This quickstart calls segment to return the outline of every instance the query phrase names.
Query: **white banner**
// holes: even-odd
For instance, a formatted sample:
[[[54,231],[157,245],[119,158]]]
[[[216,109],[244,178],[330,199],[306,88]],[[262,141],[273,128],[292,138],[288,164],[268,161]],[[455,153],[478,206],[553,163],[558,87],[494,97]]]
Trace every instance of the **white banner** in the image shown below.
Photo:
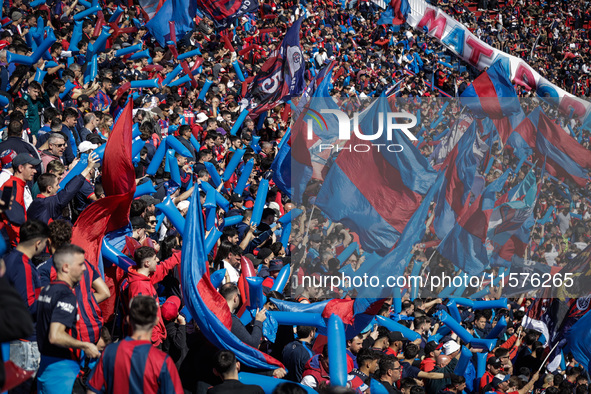
[[[438,8],[430,5],[422,0],[409,0],[410,10],[406,22],[415,29],[423,32],[426,26],[428,30],[428,35],[438,39],[441,43],[462,59],[480,70],[490,66],[499,58],[508,58],[510,65],[510,80],[514,83],[522,86],[529,90],[534,90],[541,97],[545,97],[547,101],[556,104],[562,112],[568,115],[574,109],[574,115],[583,120],[591,115],[591,103],[568,93],[544,78],[525,62],[521,59],[498,50],[480,40],[463,25]]]

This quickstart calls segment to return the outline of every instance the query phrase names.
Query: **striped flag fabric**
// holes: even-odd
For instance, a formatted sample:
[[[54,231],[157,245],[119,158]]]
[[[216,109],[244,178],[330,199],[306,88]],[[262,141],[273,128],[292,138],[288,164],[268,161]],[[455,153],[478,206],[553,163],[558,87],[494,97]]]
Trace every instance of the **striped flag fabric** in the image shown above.
[[[185,303],[192,316],[207,339],[220,349],[232,350],[240,362],[249,367],[257,369],[271,370],[284,367],[280,362],[268,355],[244,343],[231,332],[232,320],[232,315],[224,298],[213,286],[210,279],[207,256],[204,245],[204,231],[203,216],[198,193],[192,195],[185,223],[181,265],[182,279],[182,285]]]
[[[393,132],[391,140],[387,140],[384,132],[373,144],[398,144],[402,146],[404,155],[384,149],[361,152],[343,149],[330,169],[318,194],[316,204],[330,219],[343,223],[359,235],[364,250],[384,255],[393,247],[413,214],[420,204],[422,199],[436,179],[437,174],[418,150],[402,132]],[[365,113],[359,123],[360,132],[367,135],[372,135],[380,128],[387,129],[384,115],[391,111],[386,97],[381,97]],[[365,142],[354,133],[344,148],[356,146]]]
[[[551,176],[568,178],[574,181],[577,185],[584,187],[589,180],[588,172],[591,168],[591,156],[587,150],[548,117],[541,108],[537,106],[510,136],[508,143],[517,151],[536,153],[538,160],[546,160],[546,169]]]
[[[477,157],[474,153],[474,145],[477,140],[477,135],[476,124],[473,122],[461,138],[447,158],[443,165],[447,167],[445,170],[445,179],[436,199],[435,217],[433,223],[436,235],[439,239],[443,240],[455,225],[458,219],[465,210],[476,173],[479,161]]]

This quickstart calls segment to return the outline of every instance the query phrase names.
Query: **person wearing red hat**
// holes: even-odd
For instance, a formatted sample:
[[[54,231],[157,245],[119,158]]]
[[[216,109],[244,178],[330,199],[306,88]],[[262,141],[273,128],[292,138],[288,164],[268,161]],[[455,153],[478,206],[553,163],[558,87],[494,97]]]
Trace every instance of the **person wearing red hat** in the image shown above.
[[[180,298],[176,296],[171,296],[161,305],[161,312],[167,334],[165,339],[162,343],[162,349],[165,353],[169,354],[179,369],[188,352],[186,336],[186,319],[179,311],[181,304]]]

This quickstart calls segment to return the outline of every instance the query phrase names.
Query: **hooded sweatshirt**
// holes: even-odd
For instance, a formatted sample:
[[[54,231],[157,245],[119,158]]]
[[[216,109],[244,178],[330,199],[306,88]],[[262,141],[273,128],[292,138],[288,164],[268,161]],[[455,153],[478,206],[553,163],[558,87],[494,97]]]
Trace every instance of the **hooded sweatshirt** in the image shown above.
[[[129,268],[128,279],[129,286],[128,291],[129,300],[138,295],[151,296],[158,302],[158,295],[155,289],[154,285],[163,280],[169,271],[180,263],[181,257],[181,251],[175,251],[172,256],[168,259],[160,262],[155,271],[148,276],[137,272],[134,268]],[[158,310],[158,321],[152,332],[152,343],[156,346],[160,345],[166,337],[166,331],[159,305]]]

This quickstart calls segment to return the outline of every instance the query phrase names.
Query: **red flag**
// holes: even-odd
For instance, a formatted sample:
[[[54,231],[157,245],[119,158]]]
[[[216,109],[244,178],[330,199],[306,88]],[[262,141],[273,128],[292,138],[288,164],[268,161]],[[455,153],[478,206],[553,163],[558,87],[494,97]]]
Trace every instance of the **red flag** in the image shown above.
[[[131,149],[132,145],[132,104],[130,100],[119,118],[107,143],[103,160],[103,174],[102,179],[106,197],[91,204],[81,213],[73,228],[72,237],[72,243],[80,246],[86,250],[86,258],[94,267],[98,267],[100,248],[104,235],[108,232],[116,230],[129,224],[129,212],[135,189],[135,174],[132,159]]]

